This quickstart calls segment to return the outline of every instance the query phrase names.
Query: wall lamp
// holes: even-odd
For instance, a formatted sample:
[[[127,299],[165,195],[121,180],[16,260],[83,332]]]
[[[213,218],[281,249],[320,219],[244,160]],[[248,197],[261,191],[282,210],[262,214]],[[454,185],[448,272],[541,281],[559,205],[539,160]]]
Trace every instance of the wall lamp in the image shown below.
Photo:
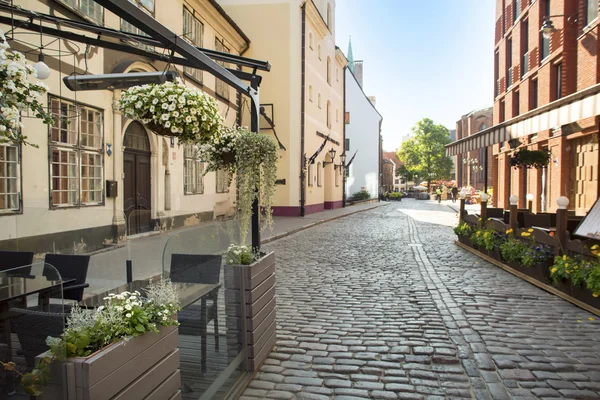
[[[331,160],[330,162],[323,161],[323,167],[327,166],[326,165],[334,163],[334,159],[336,154],[336,150],[333,148],[331,148],[328,153]]]
[[[554,26],[550,18],[555,17],[567,17],[567,22],[572,23],[577,23],[577,17],[576,19],[577,14],[565,14],[561,15],[552,15],[545,17],[540,31],[545,39],[550,39],[551,35],[557,30]]]
[[[339,156],[340,162],[342,164],[338,165],[334,165],[334,168],[338,167],[340,168],[344,168],[346,167],[345,163],[346,159],[346,155],[347,154],[343,153]]]

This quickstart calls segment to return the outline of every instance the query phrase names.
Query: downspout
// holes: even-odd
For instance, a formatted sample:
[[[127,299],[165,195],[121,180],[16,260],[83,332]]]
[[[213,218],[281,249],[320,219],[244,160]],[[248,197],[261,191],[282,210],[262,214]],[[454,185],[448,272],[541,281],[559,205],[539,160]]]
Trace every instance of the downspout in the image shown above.
[[[122,181],[117,178],[117,167],[116,152],[117,148],[116,144],[116,140],[121,138],[121,132],[122,130],[120,126],[122,122],[120,117],[121,113],[118,107],[119,101],[117,97],[116,90],[113,90],[112,94],[113,124],[113,152],[112,156],[113,166],[113,172],[112,177],[113,181]],[[122,219],[124,220],[124,215],[118,215],[117,202],[119,197],[113,198],[113,225],[117,226]],[[119,151],[122,151],[122,145],[118,146]],[[119,241],[118,234],[117,232],[117,241]],[[121,193],[123,193],[123,188],[121,188]],[[103,152],[106,150],[102,148]],[[117,116],[119,117],[117,122]]]
[[[302,3],[302,10],[301,57],[301,114],[300,157],[300,165],[301,169],[300,178],[300,216],[305,217],[305,181],[306,177],[305,168],[305,146],[304,142],[305,136],[305,72],[306,68],[305,63],[305,44],[306,22],[306,3]]]
[[[343,112],[342,116],[343,120],[343,132],[342,151],[345,155],[346,149],[346,117],[345,119],[346,113],[346,73],[347,65],[343,69]],[[342,180],[343,185],[342,191],[343,189],[342,198],[342,207],[346,207],[346,172],[345,165],[342,164],[341,170],[343,175]]]

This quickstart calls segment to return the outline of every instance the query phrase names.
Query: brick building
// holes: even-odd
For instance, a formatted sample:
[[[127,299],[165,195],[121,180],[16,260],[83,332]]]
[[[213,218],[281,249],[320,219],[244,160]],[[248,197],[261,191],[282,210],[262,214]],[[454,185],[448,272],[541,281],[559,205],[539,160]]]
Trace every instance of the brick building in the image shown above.
[[[485,176],[487,172],[487,182],[488,187],[492,185],[492,169],[488,166],[487,171],[484,167],[485,161],[485,153],[487,150],[488,156],[488,160],[492,160],[492,149],[488,147],[471,151],[457,155],[455,161],[457,187],[472,186],[478,190],[483,190],[485,186]],[[493,124],[492,113],[493,107],[483,109],[476,110],[464,115],[456,123],[456,140],[468,137],[486,129]]]
[[[493,148],[493,157],[488,161],[493,175],[494,203],[501,207],[508,207],[510,194],[518,195],[520,208],[525,207],[526,194],[534,194],[533,211],[555,211],[558,196],[567,196],[570,200],[569,208],[582,216],[590,209],[598,197],[598,166],[599,162],[598,141],[600,82],[598,11],[598,0],[497,0],[494,58],[494,95],[493,126],[472,136],[461,139],[448,146],[448,155],[455,155],[488,147]],[[525,148],[531,150],[549,150],[552,158],[546,169],[515,169],[510,167],[510,155],[516,150]],[[552,28],[542,34],[542,27]]]

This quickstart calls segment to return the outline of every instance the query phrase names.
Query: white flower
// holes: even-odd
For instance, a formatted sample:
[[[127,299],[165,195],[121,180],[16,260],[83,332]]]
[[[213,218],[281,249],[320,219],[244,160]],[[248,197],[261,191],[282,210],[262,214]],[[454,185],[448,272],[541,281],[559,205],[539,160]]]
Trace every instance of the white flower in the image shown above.
[[[125,307],[125,309],[129,311],[133,309],[132,308],[131,304],[126,304]]]
[[[132,314],[131,313],[127,313],[126,316],[127,318],[131,318]]]

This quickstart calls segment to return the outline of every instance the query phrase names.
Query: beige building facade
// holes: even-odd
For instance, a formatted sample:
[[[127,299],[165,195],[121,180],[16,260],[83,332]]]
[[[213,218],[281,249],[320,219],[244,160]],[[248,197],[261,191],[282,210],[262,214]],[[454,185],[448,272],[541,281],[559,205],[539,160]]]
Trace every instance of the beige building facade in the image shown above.
[[[278,165],[279,184],[275,199],[274,214],[288,216],[304,215],[342,206],[343,186],[343,170],[339,156],[344,152],[344,70],[348,62],[342,51],[335,46],[335,0],[218,0],[225,10],[253,40],[246,56],[269,61],[272,65],[271,71],[263,77],[260,94],[262,103],[273,121],[276,132],[286,150],[280,151],[280,161]],[[330,158],[330,149],[336,150],[334,160]],[[272,129],[262,129],[263,133],[272,133]],[[261,21],[269,22],[269,30]],[[248,125],[247,117],[243,122]]]
[[[117,107],[121,90],[69,91],[61,79],[71,74],[106,74],[120,72],[164,71],[167,66],[152,59],[46,36],[33,35],[17,28],[9,43],[14,49],[24,52],[31,63],[36,63],[41,46],[51,72],[50,77],[43,82],[49,86],[49,94],[44,100],[56,118],[55,125],[48,127],[38,119],[24,118],[24,134],[39,147],[0,145],[0,166],[6,168],[8,174],[0,175],[0,186],[4,201],[0,202],[0,242],[3,249],[25,249],[40,252],[89,252],[119,240],[126,233],[133,234],[194,224],[234,213],[235,187],[228,184],[225,173],[209,173],[203,176],[204,164],[195,157],[194,147],[181,145],[174,139],[158,136],[139,123],[123,117]],[[158,21],[200,47],[242,55],[250,45],[250,39],[213,0],[132,0],[136,5],[155,17]],[[133,33],[141,33],[135,28],[93,2],[81,0],[17,0],[15,4],[26,9],[65,18],[90,22]],[[207,73],[171,65],[168,69],[177,71],[185,83],[216,98],[226,125],[233,126],[240,118],[239,96],[234,90]],[[116,182],[116,190],[107,191],[107,181]],[[5,33],[9,27],[0,25]]]

